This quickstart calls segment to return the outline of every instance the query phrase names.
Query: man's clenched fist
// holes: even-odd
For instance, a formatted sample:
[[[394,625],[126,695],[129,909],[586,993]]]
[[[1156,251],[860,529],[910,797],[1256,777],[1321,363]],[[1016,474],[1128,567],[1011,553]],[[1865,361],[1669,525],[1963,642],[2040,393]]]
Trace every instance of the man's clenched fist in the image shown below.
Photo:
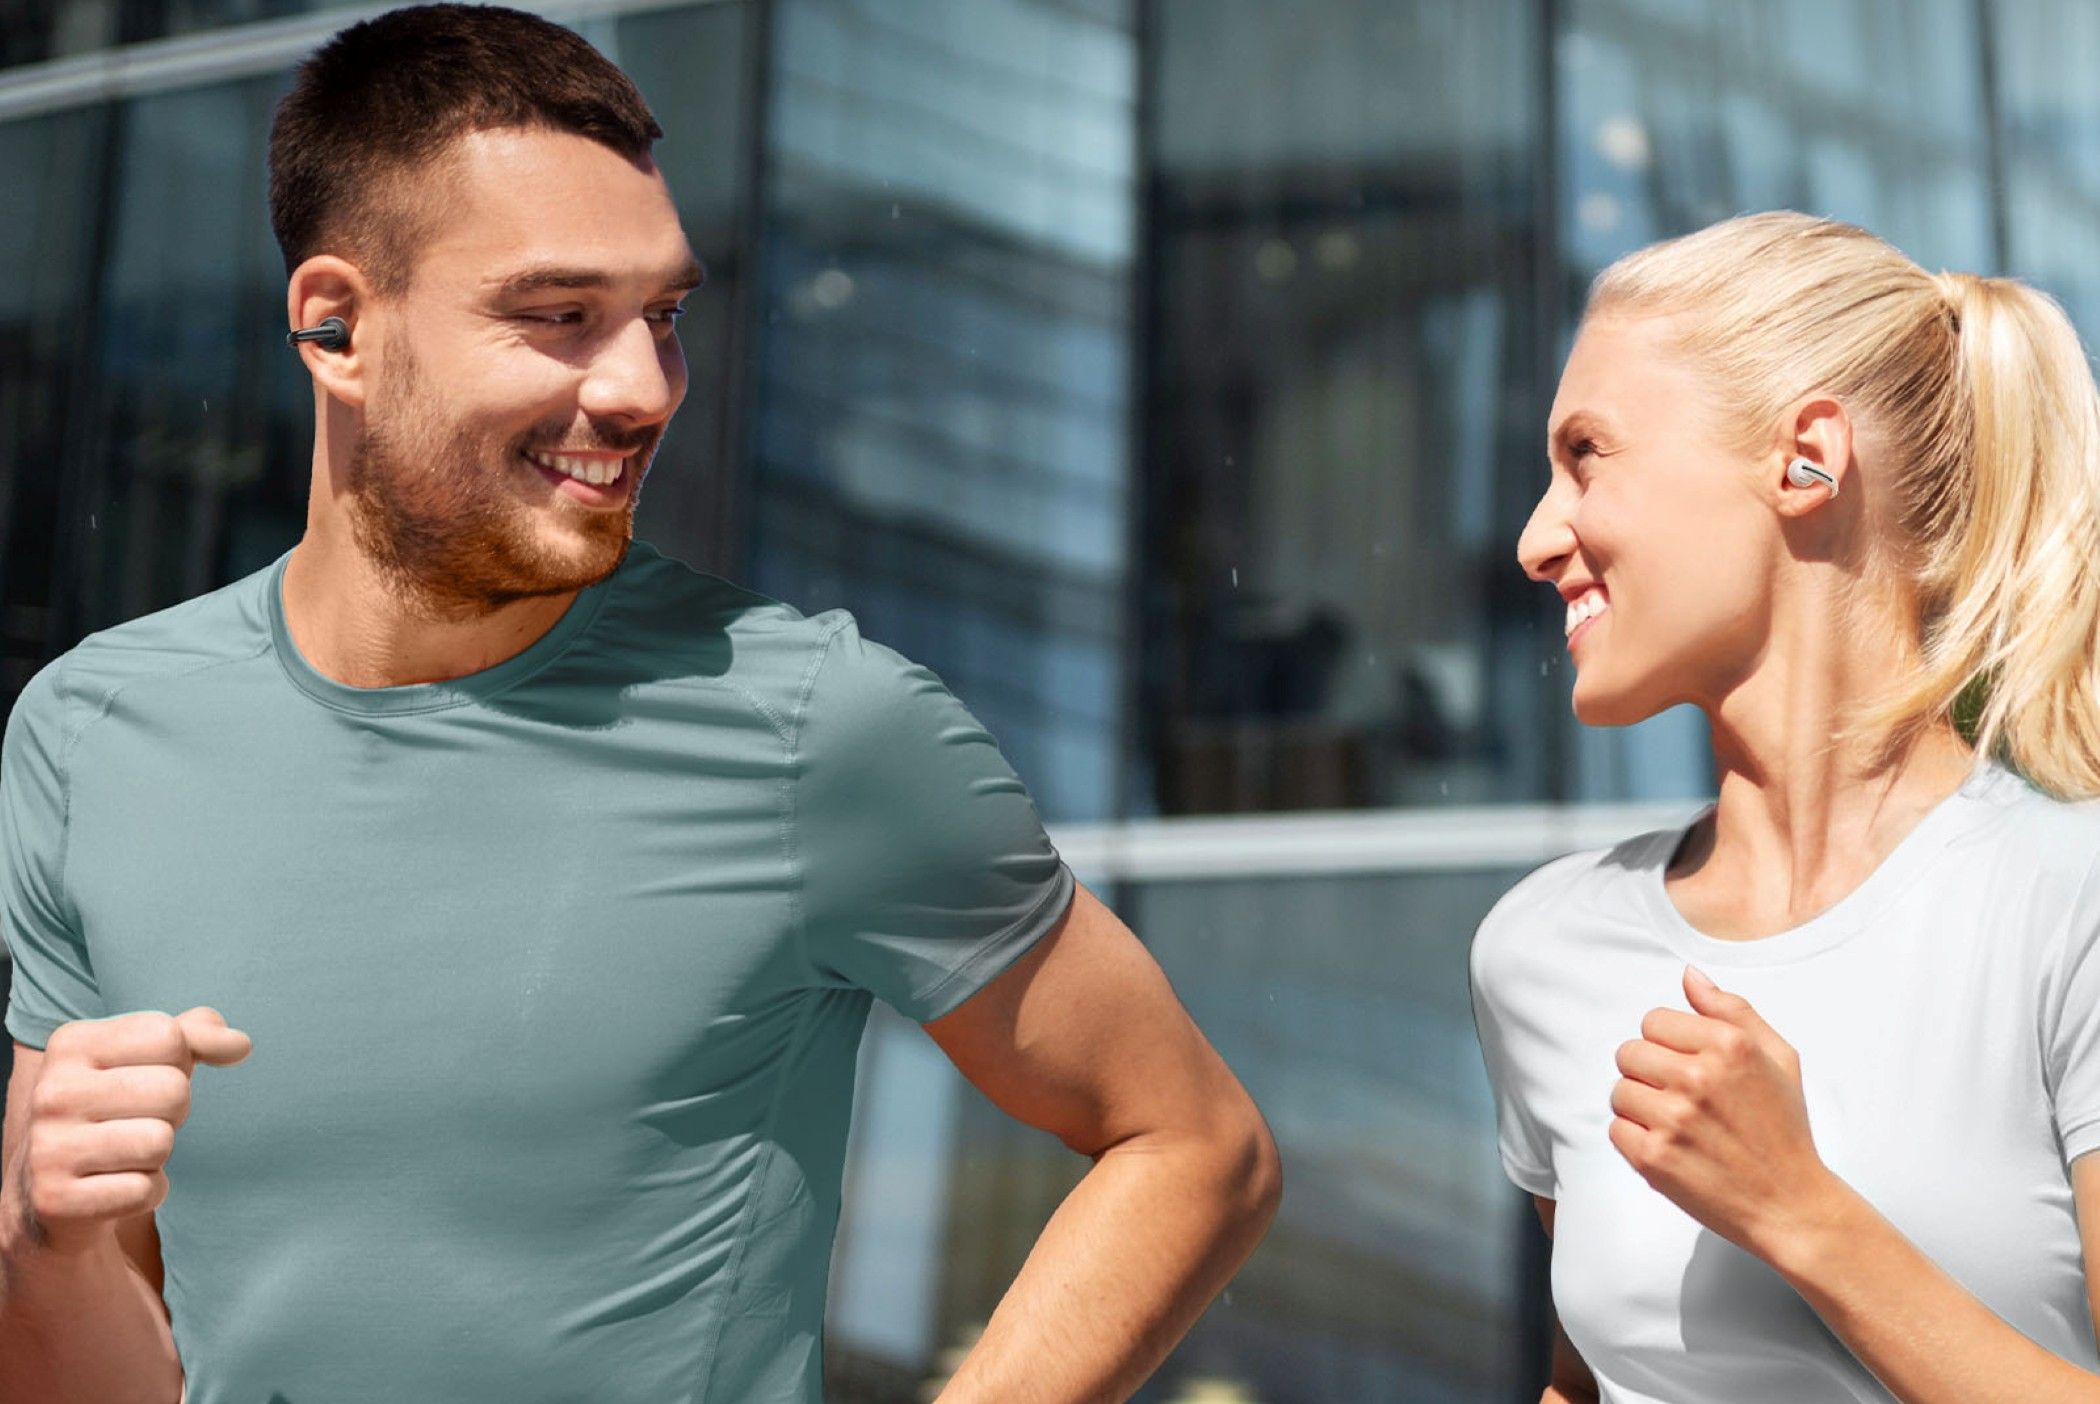
[[[77,1252],[94,1246],[116,1221],[153,1211],[165,1200],[168,1188],[164,1167],[190,1106],[190,1080],[196,1064],[229,1065],[242,1061],[252,1049],[248,1035],[228,1027],[217,1010],[197,1006],[177,1016],[148,1011],[62,1024],[51,1034],[29,1104],[29,1124],[18,1176],[32,1234],[54,1252]]]

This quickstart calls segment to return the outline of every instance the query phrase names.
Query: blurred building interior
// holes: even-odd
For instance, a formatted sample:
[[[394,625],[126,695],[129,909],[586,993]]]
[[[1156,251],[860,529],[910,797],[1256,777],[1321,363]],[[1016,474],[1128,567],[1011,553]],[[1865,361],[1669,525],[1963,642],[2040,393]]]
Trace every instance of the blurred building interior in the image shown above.
[[[1545,1245],[1526,1199],[1502,1178],[1466,994],[1466,944],[1499,892],[1539,861],[1689,815],[1712,783],[1703,721],[1683,707],[1625,730],[1584,730],[1570,716],[1559,598],[1517,569],[1515,538],[1545,483],[1544,414],[1589,278],[1623,251],[1743,210],[1790,206],[1864,223],[1927,265],[2030,277],[2100,335],[2100,8],[2043,0],[557,0],[529,6],[573,26],[633,75],[669,133],[657,152],[711,279],[680,328],[694,380],[639,506],[638,536],[809,611],[848,606],[868,633],[934,668],[997,735],[1074,865],[1139,932],[1274,1125],[1288,1166],[1286,1202],[1268,1240],[1140,1397],[1148,1401],[1535,1401],[1545,1362]],[[309,381],[284,346],[283,273],[264,210],[264,139],[292,64],[360,9],[275,0],[17,0],[0,38],[0,401],[0,704],[83,635],[213,588],[268,563],[302,532],[312,436]],[[1081,1162],[990,1108],[903,1020],[879,1011],[867,1039],[828,1337],[835,1399],[918,1401],[989,1311]]]

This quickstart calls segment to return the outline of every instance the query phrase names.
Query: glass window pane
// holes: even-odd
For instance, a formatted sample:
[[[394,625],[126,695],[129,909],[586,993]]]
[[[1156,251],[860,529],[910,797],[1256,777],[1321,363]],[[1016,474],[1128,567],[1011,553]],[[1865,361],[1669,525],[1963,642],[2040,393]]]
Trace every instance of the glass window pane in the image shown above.
[[[1545,634],[1545,603],[1514,564],[1514,542],[1539,449],[1536,17],[1523,7],[1347,0],[1322,5],[1322,22],[1256,0],[1167,0],[1155,7],[1156,83],[1147,222],[1150,318],[1141,719],[1146,785],[1132,809],[1166,814],[1473,802],[1547,793],[1555,720],[1542,674],[1560,641]]]
[[[2100,344],[2100,188],[2100,92],[2093,81],[2093,56],[2100,51],[2100,11],[2089,5],[2048,0],[2044,3],[1991,3],[2006,171],[2008,271],[2035,282],[2062,301],[2090,347]]]
[[[1792,208],[1863,224],[1929,266],[1990,270],[1996,263],[1983,83],[1974,0],[1783,0],[1751,6],[1717,0],[1569,0],[1556,46],[1562,274],[1556,333],[1565,342],[1592,276],[1632,249],[1753,209]],[[1567,792],[1585,801],[1695,796],[1711,789],[1711,754],[1704,717],[1680,706],[1628,729],[1574,728]],[[1532,492],[1544,490],[1542,462]]]
[[[1104,818],[1115,808],[1127,509],[1128,280],[1131,255],[1134,49],[1127,15],[1021,0],[960,6],[921,0],[865,7],[790,0],[776,6],[764,261],[766,327],[757,413],[749,573],[756,587],[808,611],[850,606],[866,633],[934,669],[988,726],[1050,819]]]

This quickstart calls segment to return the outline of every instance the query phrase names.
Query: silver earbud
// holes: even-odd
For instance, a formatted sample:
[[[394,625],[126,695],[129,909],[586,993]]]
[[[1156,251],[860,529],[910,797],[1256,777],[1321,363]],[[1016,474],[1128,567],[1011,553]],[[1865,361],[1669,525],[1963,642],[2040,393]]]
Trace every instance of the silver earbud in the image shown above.
[[[1827,487],[1832,497],[1837,496],[1839,491],[1837,480],[1830,474],[1802,457],[1796,457],[1788,464],[1787,475],[1789,483],[1796,487],[1807,488],[1819,482]]]

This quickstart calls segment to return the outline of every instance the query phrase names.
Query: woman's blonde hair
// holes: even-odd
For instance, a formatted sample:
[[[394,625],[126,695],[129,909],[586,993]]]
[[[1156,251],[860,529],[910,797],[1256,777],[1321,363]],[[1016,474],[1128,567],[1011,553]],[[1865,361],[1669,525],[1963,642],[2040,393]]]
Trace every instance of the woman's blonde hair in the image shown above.
[[[1907,586],[1920,617],[1919,667],[1867,700],[1836,735],[1873,743],[1885,762],[1931,726],[1951,721],[1974,746],[2067,800],[2100,795],[2100,395],[2076,331],[2054,299],[2016,280],[1927,271],[1867,230],[1789,211],[1744,216],[1632,253],[1604,271],[1593,284],[1587,313],[1668,314],[1684,348],[1736,418],[1731,431],[1748,450],[1770,447],[1786,409],[1806,396],[1828,393],[1885,448],[1864,495],[1877,519],[1865,587]]]

